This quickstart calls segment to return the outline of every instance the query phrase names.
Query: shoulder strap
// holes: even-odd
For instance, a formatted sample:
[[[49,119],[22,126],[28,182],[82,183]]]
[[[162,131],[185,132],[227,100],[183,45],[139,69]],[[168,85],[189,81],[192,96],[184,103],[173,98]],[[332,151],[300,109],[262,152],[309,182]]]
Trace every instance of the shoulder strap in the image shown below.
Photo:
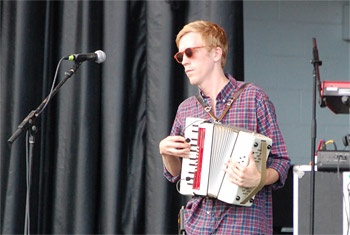
[[[206,112],[212,117],[215,122],[219,121],[218,120],[214,113],[212,112],[212,108],[204,102],[203,98],[199,95],[197,95],[195,96],[198,101],[204,109],[205,111]]]
[[[261,176],[259,184],[254,188],[252,190],[242,201],[241,204],[245,204],[246,203],[258,192],[264,187],[266,179],[266,161],[268,157],[267,150],[267,145],[266,141],[262,140],[261,143],[261,152],[260,156],[261,160],[261,168],[260,170]]]
[[[226,105],[227,105],[227,106],[220,117],[218,121],[220,122],[224,117],[232,105],[238,98],[243,91],[250,83],[246,83],[240,87],[238,91],[234,94],[232,99],[230,99]]]
[[[196,97],[198,101],[207,113],[212,117],[214,121],[218,122],[222,122],[221,121],[224,117],[232,105],[238,98],[247,85],[251,84],[250,83],[246,83],[239,88],[239,89],[229,101],[228,100],[227,106],[219,118],[218,119],[212,111],[212,108],[205,103],[200,95],[196,95],[195,97]]]

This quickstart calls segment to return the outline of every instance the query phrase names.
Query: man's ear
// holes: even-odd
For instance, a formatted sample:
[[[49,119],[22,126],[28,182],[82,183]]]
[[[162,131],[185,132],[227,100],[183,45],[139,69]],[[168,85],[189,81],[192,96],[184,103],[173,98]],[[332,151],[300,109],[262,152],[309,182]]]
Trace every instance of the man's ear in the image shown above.
[[[219,47],[214,48],[212,50],[214,62],[215,60],[216,62],[221,60],[222,56],[222,49]]]

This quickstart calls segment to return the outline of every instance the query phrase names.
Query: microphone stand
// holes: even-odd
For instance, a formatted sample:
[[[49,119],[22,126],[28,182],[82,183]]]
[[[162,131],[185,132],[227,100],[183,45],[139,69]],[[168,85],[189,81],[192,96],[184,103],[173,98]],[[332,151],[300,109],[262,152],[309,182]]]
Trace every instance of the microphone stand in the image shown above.
[[[34,123],[39,116],[46,103],[53,97],[55,96],[61,86],[76,72],[81,64],[81,62],[75,62],[74,66],[64,73],[66,75],[65,76],[54,89],[51,94],[48,95],[36,109],[31,111],[27,116],[20,124],[17,129],[8,140],[8,143],[11,144],[16,140],[23,131],[28,130],[32,125],[33,127]]]
[[[35,124],[36,119],[37,119],[50,100],[55,96],[59,89],[79,68],[82,62],[75,62],[72,68],[65,72],[65,76],[64,77],[53,90],[42,102],[36,109],[31,111],[27,116],[20,124],[17,129],[8,140],[8,143],[11,145],[19,136],[22,132],[27,131],[28,136],[26,146],[28,145],[27,161],[28,165],[27,174],[27,187],[26,204],[25,223],[24,234],[30,234],[30,219],[29,215],[30,205],[30,201],[31,179],[32,173],[31,171],[33,162],[32,161],[34,153],[35,137],[36,132],[37,134],[37,128]]]
[[[27,160],[26,158],[28,170],[27,168],[26,173],[27,180],[26,184],[27,185],[26,200],[25,221],[24,235],[25,234],[30,234],[30,186],[32,175],[33,158],[34,154],[35,139],[35,135],[38,131],[37,127],[33,124],[30,129],[27,130],[27,137],[26,142],[27,140],[28,148],[27,147],[26,152]]]
[[[310,200],[310,234],[313,235],[314,233],[314,217],[315,197],[315,158],[316,136],[317,127],[316,116],[316,100],[317,86],[320,92],[320,88],[321,89],[319,73],[319,66],[321,66],[323,62],[319,60],[318,51],[317,49],[316,38],[313,38],[313,58],[311,61],[311,65],[312,63],[314,68],[313,71],[313,94],[312,117],[312,128],[311,139],[312,137],[311,144],[311,174],[310,183],[311,187]]]

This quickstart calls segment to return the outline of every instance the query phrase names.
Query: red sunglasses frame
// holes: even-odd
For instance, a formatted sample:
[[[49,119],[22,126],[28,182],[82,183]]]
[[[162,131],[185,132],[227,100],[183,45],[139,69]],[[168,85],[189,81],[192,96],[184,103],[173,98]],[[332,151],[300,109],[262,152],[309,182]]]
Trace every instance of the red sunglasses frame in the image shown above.
[[[197,47],[193,47],[187,48],[183,51],[181,52],[177,52],[174,56],[175,60],[179,63],[182,64],[184,54],[189,58],[191,58],[193,56],[195,48],[196,49],[203,48],[207,46],[199,46]],[[181,59],[177,57],[180,55],[182,56]]]

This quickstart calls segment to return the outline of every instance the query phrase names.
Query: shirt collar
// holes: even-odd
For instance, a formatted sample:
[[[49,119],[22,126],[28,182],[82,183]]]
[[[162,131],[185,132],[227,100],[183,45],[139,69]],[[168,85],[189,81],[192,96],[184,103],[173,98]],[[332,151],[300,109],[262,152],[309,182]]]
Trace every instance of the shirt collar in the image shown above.
[[[237,86],[237,82],[230,74],[226,73],[225,74],[229,81],[226,85],[219,93],[216,98],[216,100],[227,100],[228,98],[232,98],[233,91],[234,91]],[[209,98],[199,89],[200,95],[205,99]]]

